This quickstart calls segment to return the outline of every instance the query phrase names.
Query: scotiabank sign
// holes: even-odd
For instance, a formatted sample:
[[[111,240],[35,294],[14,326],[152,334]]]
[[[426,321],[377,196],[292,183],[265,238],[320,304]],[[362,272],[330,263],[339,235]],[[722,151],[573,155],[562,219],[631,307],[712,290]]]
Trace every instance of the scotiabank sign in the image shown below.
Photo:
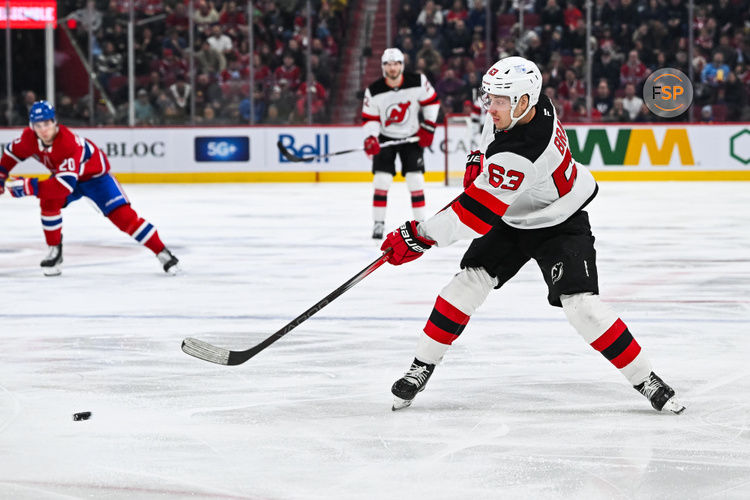
[[[5,30],[8,19],[10,20],[10,28],[15,29],[43,29],[49,22],[55,28],[57,19],[57,2],[54,0],[11,0],[7,4],[5,0],[0,0],[0,28]],[[9,4],[9,16],[6,8]]]

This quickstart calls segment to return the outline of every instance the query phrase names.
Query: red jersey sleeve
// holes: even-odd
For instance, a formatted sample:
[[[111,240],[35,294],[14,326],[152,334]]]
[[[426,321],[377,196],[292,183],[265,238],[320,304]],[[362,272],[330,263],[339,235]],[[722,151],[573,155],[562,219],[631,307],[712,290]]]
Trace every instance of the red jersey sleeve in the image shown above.
[[[30,128],[25,128],[20,137],[9,143],[3,148],[2,157],[0,157],[0,167],[9,172],[18,164],[34,154],[36,150],[36,136]]]

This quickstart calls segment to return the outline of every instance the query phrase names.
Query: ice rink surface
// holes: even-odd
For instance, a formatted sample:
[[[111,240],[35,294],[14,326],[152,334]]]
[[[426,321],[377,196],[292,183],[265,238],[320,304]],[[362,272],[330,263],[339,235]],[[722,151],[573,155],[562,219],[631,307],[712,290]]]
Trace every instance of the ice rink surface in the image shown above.
[[[744,183],[601,183],[599,196],[588,208],[596,237],[601,294],[619,313],[652,360],[656,372],[677,389],[688,408],[682,416],[657,413],[604,358],[584,343],[557,308],[549,307],[539,269],[529,263],[508,286],[491,294],[410,408],[392,413],[390,386],[410,365],[417,335],[431,311],[435,296],[454,274],[467,243],[430,251],[424,258],[402,267],[384,266],[257,357],[238,367],[219,366],[189,357],[180,351],[182,338],[192,336],[229,348],[245,349],[267,337],[374,260],[380,253],[370,238],[370,184],[126,185],[135,210],[155,224],[165,242],[181,260],[183,275],[171,278],[163,274],[154,255],[120,232],[83,199],[64,211],[64,272],[57,278],[42,277],[38,264],[45,252],[36,200],[0,197],[2,306],[0,310],[0,499],[106,498],[321,499],[659,498],[750,499],[750,185]],[[411,217],[404,183],[391,188],[387,229]],[[437,211],[459,191],[430,184],[426,190],[429,211]],[[73,412],[93,411],[91,420],[73,422]]]

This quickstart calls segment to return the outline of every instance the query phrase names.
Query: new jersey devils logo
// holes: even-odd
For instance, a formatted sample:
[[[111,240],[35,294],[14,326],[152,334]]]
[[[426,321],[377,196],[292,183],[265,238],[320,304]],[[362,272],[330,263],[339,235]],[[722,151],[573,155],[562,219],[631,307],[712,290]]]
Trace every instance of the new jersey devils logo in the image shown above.
[[[385,124],[386,127],[393,123],[399,123],[403,122],[408,115],[408,113],[411,102],[405,102],[389,106],[386,111],[387,118]]]
[[[553,285],[561,279],[563,275],[563,262],[559,262],[555,264],[551,270],[551,282]]]

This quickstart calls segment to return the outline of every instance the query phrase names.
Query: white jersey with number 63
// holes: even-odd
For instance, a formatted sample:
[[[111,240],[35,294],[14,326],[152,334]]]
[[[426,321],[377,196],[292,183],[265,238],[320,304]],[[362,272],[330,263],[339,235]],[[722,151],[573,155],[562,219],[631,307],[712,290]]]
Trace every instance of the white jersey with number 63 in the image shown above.
[[[598,186],[588,168],[575,163],[569,147],[567,135],[556,115],[553,104],[544,94],[536,105],[536,115],[527,125],[517,125],[509,131],[495,131],[491,117],[487,115],[480,142],[480,150],[484,155],[482,173],[450,207],[419,226],[419,233],[436,241],[439,246],[445,246],[461,239],[473,239],[487,233],[500,218],[508,225],[521,229],[533,229],[553,226],[563,222],[594,198]]]

